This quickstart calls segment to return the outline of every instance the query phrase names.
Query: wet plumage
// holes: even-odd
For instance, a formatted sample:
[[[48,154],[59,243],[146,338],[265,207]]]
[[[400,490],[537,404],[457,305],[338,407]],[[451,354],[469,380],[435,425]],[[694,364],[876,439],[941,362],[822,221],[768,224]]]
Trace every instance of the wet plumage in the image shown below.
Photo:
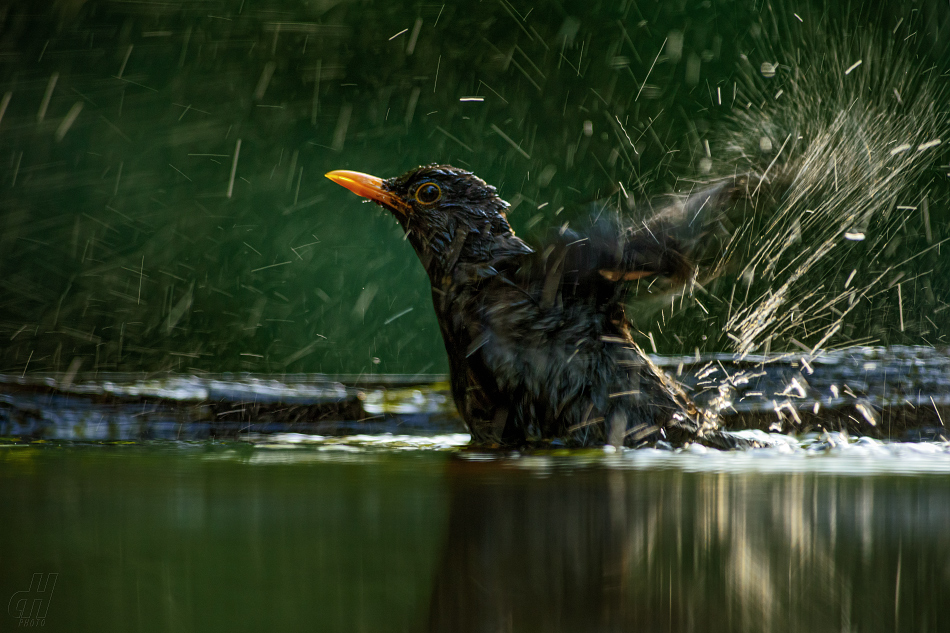
[[[385,180],[354,172],[332,171],[327,177],[393,212],[427,271],[431,283],[433,302],[449,359],[453,397],[476,442],[513,446],[555,439],[569,445],[632,444],[658,440],[725,443],[713,420],[694,406],[678,384],[654,365],[631,338],[626,311],[627,290],[633,280],[658,277],[680,284],[694,274],[687,256],[687,242],[698,240],[700,223],[690,222],[711,199],[731,196],[732,183],[721,184],[670,206],[638,226],[626,226],[616,219],[599,221],[584,233],[562,228],[541,248],[532,248],[513,233],[506,217],[507,205],[494,188],[466,170],[434,164]]]

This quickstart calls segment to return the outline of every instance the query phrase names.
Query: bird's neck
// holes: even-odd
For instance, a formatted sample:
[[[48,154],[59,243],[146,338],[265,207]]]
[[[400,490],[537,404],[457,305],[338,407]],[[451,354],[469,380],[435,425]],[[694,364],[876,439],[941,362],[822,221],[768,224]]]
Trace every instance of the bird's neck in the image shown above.
[[[461,266],[468,270],[489,269],[508,259],[516,258],[534,251],[506,226],[500,231],[493,231],[490,225],[475,227],[464,224],[460,224],[451,231],[437,230],[431,232],[409,231],[408,237],[425,268],[434,286],[443,284],[444,279],[456,277],[455,270]]]

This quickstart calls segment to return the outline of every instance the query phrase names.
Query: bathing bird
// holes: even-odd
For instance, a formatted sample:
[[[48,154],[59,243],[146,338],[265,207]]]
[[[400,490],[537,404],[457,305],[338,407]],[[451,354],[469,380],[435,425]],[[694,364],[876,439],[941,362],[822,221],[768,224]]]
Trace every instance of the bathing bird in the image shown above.
[[[617,215],[605,214],[585,230],[561,228],[543,245],[535,248],[516,236],[507,219],[508,205],[493,187],[471,172],[447,165],[426,165],[389,179],[343,170],[328,172],[327,178],[390,211],[402,228],[428,275],[435,310],[449,362],[452,396],[476,444],[506,446],[557,444],[571,446],[635,446],[664,441],[678,446],[693,441],[715,446],[734,446],[736,442],[718,428],[714,415],[695,406],[679,383],[660,369],[632,338],[627,297],[633,283],[656,282],[675,289],[694,278],[693,258],[709,240],[710,215],[734,202],[741,185],[726,180],[674,201],[637,224],[625,224]]]

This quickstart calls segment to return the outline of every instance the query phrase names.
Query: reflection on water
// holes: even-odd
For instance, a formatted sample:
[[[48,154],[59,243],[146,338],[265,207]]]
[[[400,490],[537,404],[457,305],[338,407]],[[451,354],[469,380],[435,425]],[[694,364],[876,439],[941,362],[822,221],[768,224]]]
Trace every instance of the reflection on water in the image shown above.
[[[5,447],[0,450],[0,503],[5,510],[2,599],[25,588],[34,572],[60,573],[46,621],[48,630],[222,630],[417,631],[941,631],[950,627],[943,601],[950,591],[950,479],[944,475],[838,475],[810,471],[805,457],[796,471],[765,473],[752,468],[719,469],[700,454],[660,463],[653,452],[606,456],[599,452],[512,457],[446,450],[452,439],[435,442],[437,450],[368,449],[348,444],[285,447],[183,445],[104,447]],[[689,472],[686,463],[708,465]]]
[[[940,478],[878,478],[830,477],[804,473],[771,476],[711,473],[689,474],[674,470],[634,472],[600,468],[571,473],[520,471],[455,460],[449,466],[451,505],[448,546],[444,552],[434,591],[431,630],[773,631],[944,630],[950,619],[940,605],[950,589],[950,539],[945,528],[950,518],[950,481]]]

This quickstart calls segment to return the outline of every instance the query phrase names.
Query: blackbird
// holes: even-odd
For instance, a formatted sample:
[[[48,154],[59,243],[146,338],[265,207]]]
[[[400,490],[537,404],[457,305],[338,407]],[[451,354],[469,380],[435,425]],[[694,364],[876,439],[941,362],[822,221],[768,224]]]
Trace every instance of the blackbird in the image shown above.
[[[695,407],[680,385],[656,366],[631,337],[625,301],[632,281],[648,278],[664,279],[671,284],[682,284],[694,274],[688,253],[707,238],[696,219],[703,209],[721,207],[734,197],[737,184],[726,181],[670,205],[638,226],[626,226],[617,219],[602,219],[583,232],[562,228],[542,249],[534,249],[514,234],[505,214],[509,207],[494,188],[470,172],[447,165],[427,165],[388,180],[343,169],[325,174],[332,181],[387,208],[397,218],[428,274],[436,314],[449,359],[452,391],[457,408],[477,444],[516,446],[554,441],[570,446],[635,445],[663,440],[677,445],[693,441],[719,446],[735,446],[736,440],[718,429],[714,415]]]

